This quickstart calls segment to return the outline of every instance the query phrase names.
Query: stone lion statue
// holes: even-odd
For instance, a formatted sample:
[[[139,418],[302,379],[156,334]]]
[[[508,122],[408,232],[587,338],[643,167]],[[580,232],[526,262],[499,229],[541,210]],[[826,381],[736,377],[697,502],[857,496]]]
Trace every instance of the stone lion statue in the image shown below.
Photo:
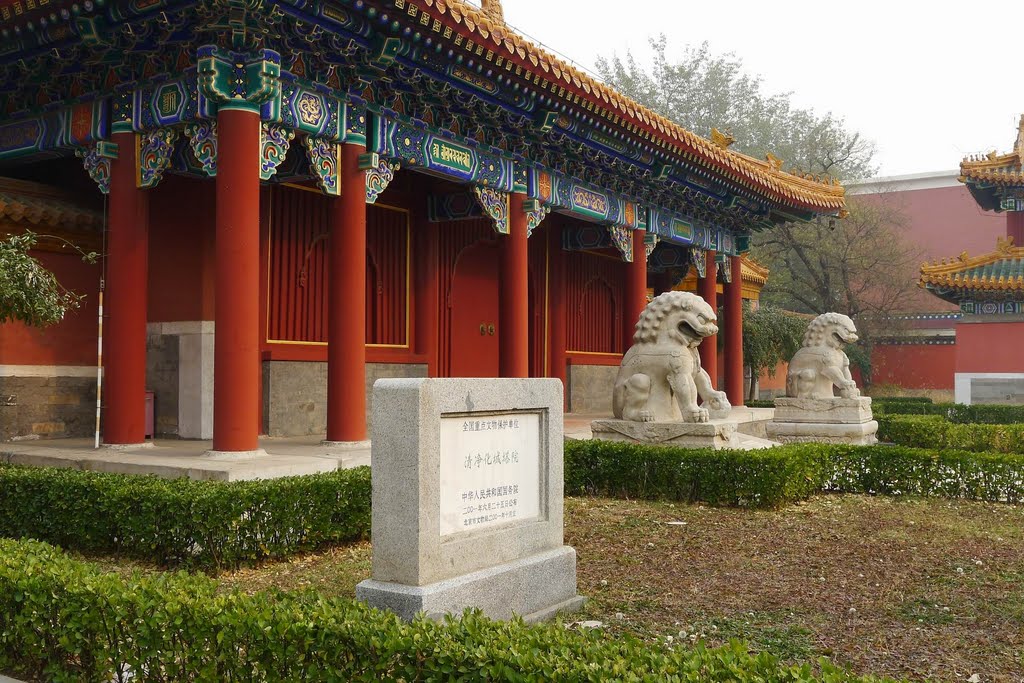
[[[853,322],[847,315],[831,312],[817,316],[809,325],[805,333],[802,348],[795,354],[788,367],[786,386],[786,396],[794,398],[826,399],[835,397],[833,387],[838,387],[840,398],[856,398],[860,395],[849,369],[849,359],[843,350],[844,345],[857,342],[858,336]]]
[[[716,315],[708,304],[700,297],[688,292],[670,291],[657,296],[646,306],[637,323],[632,346],[623,357],[613,390],[613,413],[616,418],[632,421],[667,421],[706,422],[710,418],[727,417],[731,407],[724,392],[714,390],[710,376],[701,368],[698,347],[703,339],[718,332]],[[698,406],[698,396],[704,401],[703,406]]]

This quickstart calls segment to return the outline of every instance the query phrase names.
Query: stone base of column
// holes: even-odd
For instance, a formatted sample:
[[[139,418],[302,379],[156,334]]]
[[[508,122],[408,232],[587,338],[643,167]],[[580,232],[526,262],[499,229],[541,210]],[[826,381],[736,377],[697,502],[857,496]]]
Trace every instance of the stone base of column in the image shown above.
[[[336,441],[322,440],[320,446],[337,451],[347,451],[366,450],[371,448],[371,440],[349,441]]]
[[[259,449],[244,451],[227,451],[209,450],[204,453],[201,457],[214,460],[221,460],[225,461],[234,460],[248,460],[257,458],[267,456],[267,452],[261,448]]]

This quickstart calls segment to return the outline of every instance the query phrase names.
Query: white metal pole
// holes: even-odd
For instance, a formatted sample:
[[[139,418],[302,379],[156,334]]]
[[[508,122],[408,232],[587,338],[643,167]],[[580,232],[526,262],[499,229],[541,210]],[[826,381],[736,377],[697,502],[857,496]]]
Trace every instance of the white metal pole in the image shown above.
[[[98,303],[98,352],[97,357],[96,406],[95,427],[94,448],[98,449],[100,445],[101,413],[102,384],[103,364],[102,354],[103,344],[103,305],[104,281],[102,277],[99,284]]]

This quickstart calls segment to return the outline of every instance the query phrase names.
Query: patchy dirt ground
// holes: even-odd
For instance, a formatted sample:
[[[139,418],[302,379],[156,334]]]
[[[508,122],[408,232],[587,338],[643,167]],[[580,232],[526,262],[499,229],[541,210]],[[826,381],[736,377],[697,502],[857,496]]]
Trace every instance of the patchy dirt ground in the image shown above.
[[[1024,508],[954,501],[840,496],[826,496],[778,511],[748,511],[583,498],[568,501],[567,541],[578,549],[580,590],[591,598],[587,616],[606,621],[610,628],[689,639],[704,638],[713,643],[739,636],[754,646],[794,660],[824,654],[861,672],[956,681],[978,674],[982,681],[1024,682]]]
[[[578,551],[579,591],[591,599],[580,619],[597,619],[613,632],[717,644],[732,638],[746,639],[752,648],[797,661],[824,655],[861,673],[947,681],[966,681],[976,673],[982,682],[1024,683],[1024,507],[940,500],[849,496],[825,496],[777,511],[754,511],[602,499],[566,500],[566,541]],[[366,542],[221,576],[223,583],[246,590],[311,587],[336,595],[353,596],[355,584],[369,576],[371,549]]]

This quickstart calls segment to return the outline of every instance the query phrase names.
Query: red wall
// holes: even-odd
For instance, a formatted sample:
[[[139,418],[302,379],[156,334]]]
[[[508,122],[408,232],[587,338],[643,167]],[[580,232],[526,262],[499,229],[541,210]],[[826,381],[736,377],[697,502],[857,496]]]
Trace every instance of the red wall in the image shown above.
[[[963,184],[957,186],[927,189],[884,192],[876,194],[858,194],[855,199],[884,203],[901,213],[905,219],[902,228],[904,237],[920,249],[922,259],[929,262],[957,256],[966,249],[971,256],[995,251],[996,239],[1006,233],[1006,220],[1003,214],[982,211]],[[918,312],[955,310],[956,306],[948,303],[922,289],[910,293],[904,310]],[[915,280],[919,278],[919,263],[911,266],[913,272],[908,274]]]
[[[53,272],[62,285],[78,294],[84,294],[85,298],[78,309],[68,314],[63,321],[52,326],[40,329],[28,327],[19,323],[0,324],[0,364],[23,365],[94,365],[97,359],[98,289],[100,265],[83,263],[80,256],[45,252],[31,253],[44,267]]]
[[[952,390],[954,382],[954,366],[960,341],[958,332],[957,344],[938,344],[874,345],[872,352],[872,383],[877,384],[891,384],[906,389],[929,389]]]
[[[196,180],[168,174],[155,189],[150,190],[149,217],[150,224],[149,255],[148,322],[213,320],[214,306],[215,230],[215,183],[211,180]]]
[[[956,332],[957,339],[955,371],[959,373],[1001,373],[1024,372],[1024,322],[1002,322],[968,323],[957,323]]]

